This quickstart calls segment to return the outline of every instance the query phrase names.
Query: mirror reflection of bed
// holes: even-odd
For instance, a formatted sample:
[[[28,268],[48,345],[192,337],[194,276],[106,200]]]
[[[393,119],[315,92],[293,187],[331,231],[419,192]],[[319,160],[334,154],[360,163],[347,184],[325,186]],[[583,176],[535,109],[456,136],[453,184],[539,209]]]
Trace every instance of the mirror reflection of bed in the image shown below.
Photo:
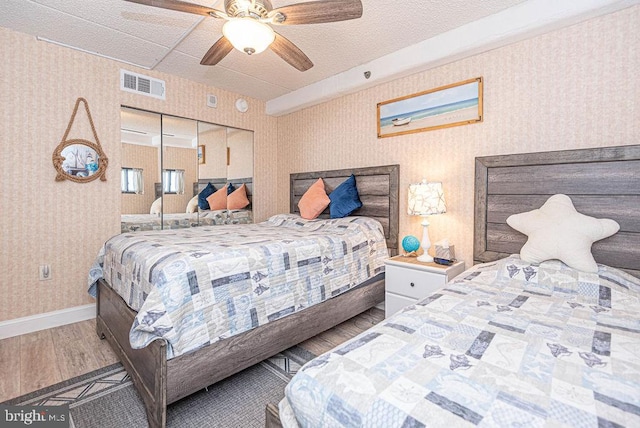
[[[252,201],[253,185],[253,132],[194,120],[126,107],[121,107],[122,170],[121,174],[122,192],[121,233],[150,230],[173,229],[212,225],[252,223],[251,203],[240,209],[221,209],[211,210],[197,203],[197,196],[210,181],[217,190],[231,183],[236,189],[243,184],[248,200]]]

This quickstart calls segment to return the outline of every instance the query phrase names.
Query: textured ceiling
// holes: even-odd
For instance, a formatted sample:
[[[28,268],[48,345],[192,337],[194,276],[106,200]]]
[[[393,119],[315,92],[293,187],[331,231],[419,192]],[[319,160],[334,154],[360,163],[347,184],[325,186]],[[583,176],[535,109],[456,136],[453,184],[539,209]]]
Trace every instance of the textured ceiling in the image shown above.
[[[361,19],[333,23],[291,26],[279,26],[275,29],[302,49],[315,64],[313,68],[300,73],[270,51],[250,57],[234,50],[216,66],[202,66],[198,63],[211,45],[221,36],[222,20],[135,4],[119,0],[3,0],[0,9],[0,25],[11,29],[146,68],[153,69],[263,100],[270,100],[411,45],[524,2],[524,0],[362,0],[364,12]],[[194,2],[223,10],[223,0]],[[272,0],[274,8],[301,2],[297,0]]]

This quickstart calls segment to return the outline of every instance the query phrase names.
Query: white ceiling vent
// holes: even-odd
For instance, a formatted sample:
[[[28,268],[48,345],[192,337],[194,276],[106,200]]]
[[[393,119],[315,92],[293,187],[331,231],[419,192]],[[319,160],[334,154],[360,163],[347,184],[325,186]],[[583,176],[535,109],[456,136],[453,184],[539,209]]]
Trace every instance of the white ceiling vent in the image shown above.
[[[165,100],[165,81],[157,79],[121,69],[120,72],[120,88],[122,90]]]

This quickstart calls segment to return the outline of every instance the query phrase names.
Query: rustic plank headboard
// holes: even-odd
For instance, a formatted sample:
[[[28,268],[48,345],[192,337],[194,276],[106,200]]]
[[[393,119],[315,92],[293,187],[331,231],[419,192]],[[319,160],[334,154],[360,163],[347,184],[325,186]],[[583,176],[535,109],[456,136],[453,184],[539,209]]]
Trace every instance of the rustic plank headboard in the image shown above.
[[[354,215],[371,217],[379,220],[383,227],[388,247],[392,255],[397,254],[398,246],[399,220],[399,165],[383,166],[299,173],[290,174],[290,213],[299,213],[298,202],[307,189],[319,178],[323,179],[327,194],[354,173],[358,192],[364,206],[352,214]],[[323,218],[330,218],[329,207],[319,216]]]
[[[570,196],[577,210],[584,214],[599,218],[612,218],[620,224],[620,231],[613,236],[594,243],[592,250],[596,262],[622,269],[640,278],[640,145],[625,146],[520,154],[482,157],[475,158],[475,210],[474,263],[491,261],[519,252],[526,241],[526,236],[514,230],[505,223],[509,215],[538,208],[553,194],[562,193]]]

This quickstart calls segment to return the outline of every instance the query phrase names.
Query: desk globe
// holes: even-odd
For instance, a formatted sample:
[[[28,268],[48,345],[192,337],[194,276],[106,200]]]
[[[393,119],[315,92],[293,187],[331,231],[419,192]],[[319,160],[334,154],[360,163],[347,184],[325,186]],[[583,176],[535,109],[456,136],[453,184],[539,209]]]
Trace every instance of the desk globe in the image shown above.
[[[402,243],[402,247],[405,251],[405,252],[409,253],[417,251],[420,247],[420,242],[417,237],[410,235],[408,235],[403,238]]]

